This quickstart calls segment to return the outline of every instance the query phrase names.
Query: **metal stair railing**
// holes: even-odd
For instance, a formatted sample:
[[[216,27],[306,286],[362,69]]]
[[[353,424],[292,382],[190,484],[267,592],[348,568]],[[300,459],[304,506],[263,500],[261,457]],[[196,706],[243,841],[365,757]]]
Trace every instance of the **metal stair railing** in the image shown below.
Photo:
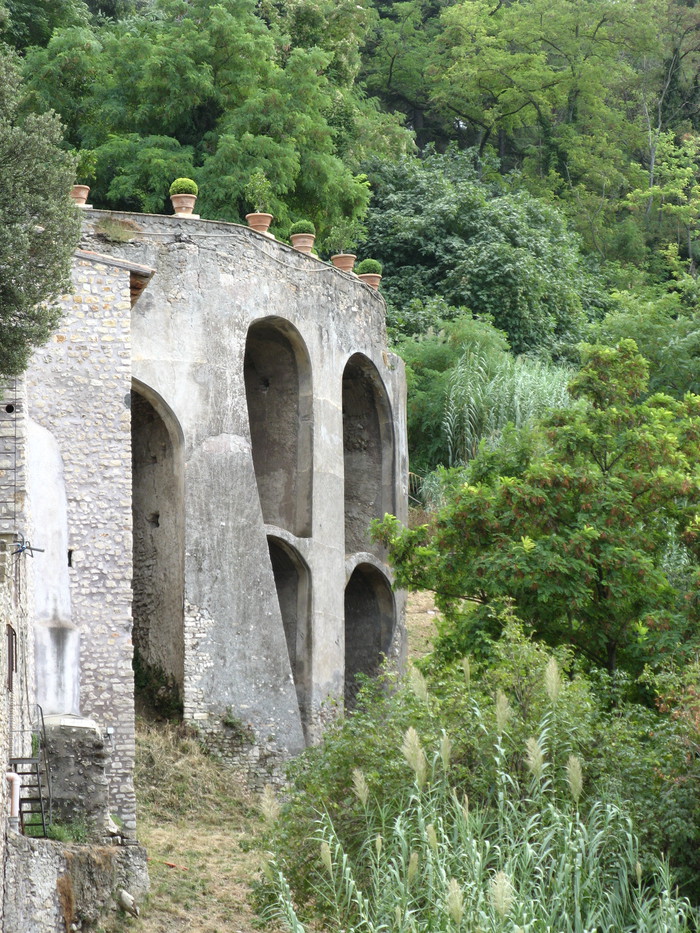
[[[37,704],[37,729],[32,731],[32,746],[36,740],[36,749],[32,748],[32,756],[10,757],[9,764],[13,771],[22,777],[19,808],[20,829],[23,834],[38,837],[47,837],[47,826],[52,822],[52,799],[50,771],[48,761],[45,725],[42,708]]]

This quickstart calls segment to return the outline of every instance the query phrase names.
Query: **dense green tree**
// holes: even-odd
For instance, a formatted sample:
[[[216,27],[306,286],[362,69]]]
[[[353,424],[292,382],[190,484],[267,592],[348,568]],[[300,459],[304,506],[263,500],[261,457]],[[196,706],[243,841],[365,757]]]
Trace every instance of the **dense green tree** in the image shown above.
[[[671,532],[685,533],[687,545],[696,548],[700,480],[696,466],[700,452],[700,397],[689,395],[680,401],[659,394],[646,399],[647,366],[633,341],[623,341],[618,348],[587,347],[585,364],[569,389],[583,404],[552,413],[543,423],[540,442],[514,459],[511,451],[483,451],[473,462],[466,482],[459,485],[432,528],[404,531],[389,517],[376,531],[388,548],[400,585],[435,590],[437,603],[452,626],[453,648],[460,653],[486,649],[489,639],[499,634],[493,608],[502,599],[513,599],[519,616],[549,644],[571,644],[592,664],[614,670],[618,664],[636,671],[648,659],[656,659],[692,635],[697,594],[697,573],[684,593],[674,588],[664,564]]]
[[[62,147],[62,127],[54,114],[21,116],[22,93],[18,66],[11,53],[0,44],[0,374],[14,375],[24,370],[31,349],[46,341],[59,316],[55,301],[68,281],[71,256],[79,235],[79,216],[68,195],[75,171],[74,159]]]
[[[384,264],[383,290],[390,305],[405,309],[412,300],[441,295],[452,305],[469,307],[476,315],[489,314],[496,326],[506,333],[515,353],[538,348],[550,351],[578,340],[587,312],[594,312],[594,277],[586,272],[576,238],[556,209],[522,191],[511,192],[500,183],[483,181],[484,166],[469,153],[452,149],[444,154],[431,153],[421,161],[375,162],[367,168],[374,192],[365,251]]]
[[[103,20],[88,27],[56,30],[48,46],[27,53],[26,71],[37,108],[54,107],[67,123],[71,144],[96,152],[98,171],[91,198],[94,204],[117,208],[167,209],[167,174],[174,164],[182,164],[201,185],[199,208],[205,217],[238,220],[250,209],[243,191],[253,171],[264,170],[273,188],[272,210],[282,230],[299,214],[314,219],[321,235],[340,217],[363,214],[368,200],[367,187],[356,166],[369,149],[404,151],[411,146],[410,135],[390,116],[385,116],[353,86],[364,25],[349,7],[324,8],[317,16],[337,24],[332,31],[303,23],[305,11],[288,4],[267,23],[253,0],[225,0],[212,6],[207,0],[155,0],[147,9],[113,23]],[[283,26],[293,27],[296,45],[281,31]]]
[[[45,46],[56,29],[82,25],[86,24],[89,18],[89,10],[84,0],[52,0],[48,3],[43,0],[4,0],[0,5],[5,12],[0,23],[0,39],[12,45],[20,51],[30,46]]]
[[[700,312],[698,308],[700,285],[684,268],[685,264],[679,261],[674,249],[668,251],[676,274],[663,286],[655,286],[614,293],[616,308],[589,328],[589,340],[613,346],[626,337],[633,335],[641,353],[649,362],[649,391],[666,393],[680,399],[688,392],[700,395]]]

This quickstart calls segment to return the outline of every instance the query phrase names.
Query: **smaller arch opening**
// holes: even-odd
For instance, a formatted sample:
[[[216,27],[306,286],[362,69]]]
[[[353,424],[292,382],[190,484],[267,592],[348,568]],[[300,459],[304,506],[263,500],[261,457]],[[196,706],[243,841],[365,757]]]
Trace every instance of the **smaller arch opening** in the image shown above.
[[[395,620],[395,601],[389,582],[379,570],[370,564],[359,564],[352,574],[345,589],[345,703],[348,708],[354,707],[358,688],[358,674],[374,678],[379,672],[383,658],[388,654],[393,636]]]
[[[132,433],[133,600],[132,604],[135,684],[138,705],[170,718],[181,716],[184,690],[184,448],[181,428],[171,410],[153,390],[135,381],[130,401]]]
[[[310,723],[311,668],[311,628],[310,621],[311,599],[310,573],[308,567],[295,549],[281,539],[270,536],[268,540],[269,553],[284,629],[291,668],[294,680],[303,728],[306,734]]]

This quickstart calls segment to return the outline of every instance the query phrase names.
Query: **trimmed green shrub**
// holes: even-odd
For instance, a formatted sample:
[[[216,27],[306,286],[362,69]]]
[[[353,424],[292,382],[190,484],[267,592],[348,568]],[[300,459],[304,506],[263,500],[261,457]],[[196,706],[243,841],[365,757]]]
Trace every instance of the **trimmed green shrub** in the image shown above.
[[[355,272],[358,274],[373,274],[382,275],[382,265],[379,261],[372,259],[363,259],[355,268]]]
[[[312,221],[301,219],[292,224],[289,232],[290,236],[297,234],[306,234],[315,235],[316,229]]]
[[[175,179],[170,186],[169,191],[169,195],[188,194],[198,196],[198,184],[192,179],[183,177]]]

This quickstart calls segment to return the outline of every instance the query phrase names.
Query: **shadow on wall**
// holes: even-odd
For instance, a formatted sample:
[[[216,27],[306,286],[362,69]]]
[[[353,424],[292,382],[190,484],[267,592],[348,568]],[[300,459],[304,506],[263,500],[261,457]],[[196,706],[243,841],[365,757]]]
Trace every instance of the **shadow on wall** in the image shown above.
[[[395,601],[389,582],[379,570],[370,564],[360,564],[355,569],[346,587],[345,595],[345,703],[347,708],[353,708],[358,688],[357,675],[361,674],[370,677],[377,676],[384,657],[388,654],[392,639],[395,620]]]
[[[244,376],[255,473],[264,522],[284,529],[297,537],[306,537],[311,534],[312,512],[313,424],[313,401],[311,367],[308,351],[299,333],[292,325],[280,318],[270,317],[254,323],[248,331],[244,363]]]
[[[394,487],[394,434],[390,404],[381,378],[374,364],[362,354],[354,354],[344,369],[342,386],[345,493],[345,552],[349,554],[365,551],[372,551],[368,531],[371,521],[395,510]]]
[[[173,412],[155,392],[141,383],[134,381],[131,398],[132,451],[133,580],[133,628],[135,683],[139,697],[165,716],[181,715],[184,686],[184,446],[182,432]]]

